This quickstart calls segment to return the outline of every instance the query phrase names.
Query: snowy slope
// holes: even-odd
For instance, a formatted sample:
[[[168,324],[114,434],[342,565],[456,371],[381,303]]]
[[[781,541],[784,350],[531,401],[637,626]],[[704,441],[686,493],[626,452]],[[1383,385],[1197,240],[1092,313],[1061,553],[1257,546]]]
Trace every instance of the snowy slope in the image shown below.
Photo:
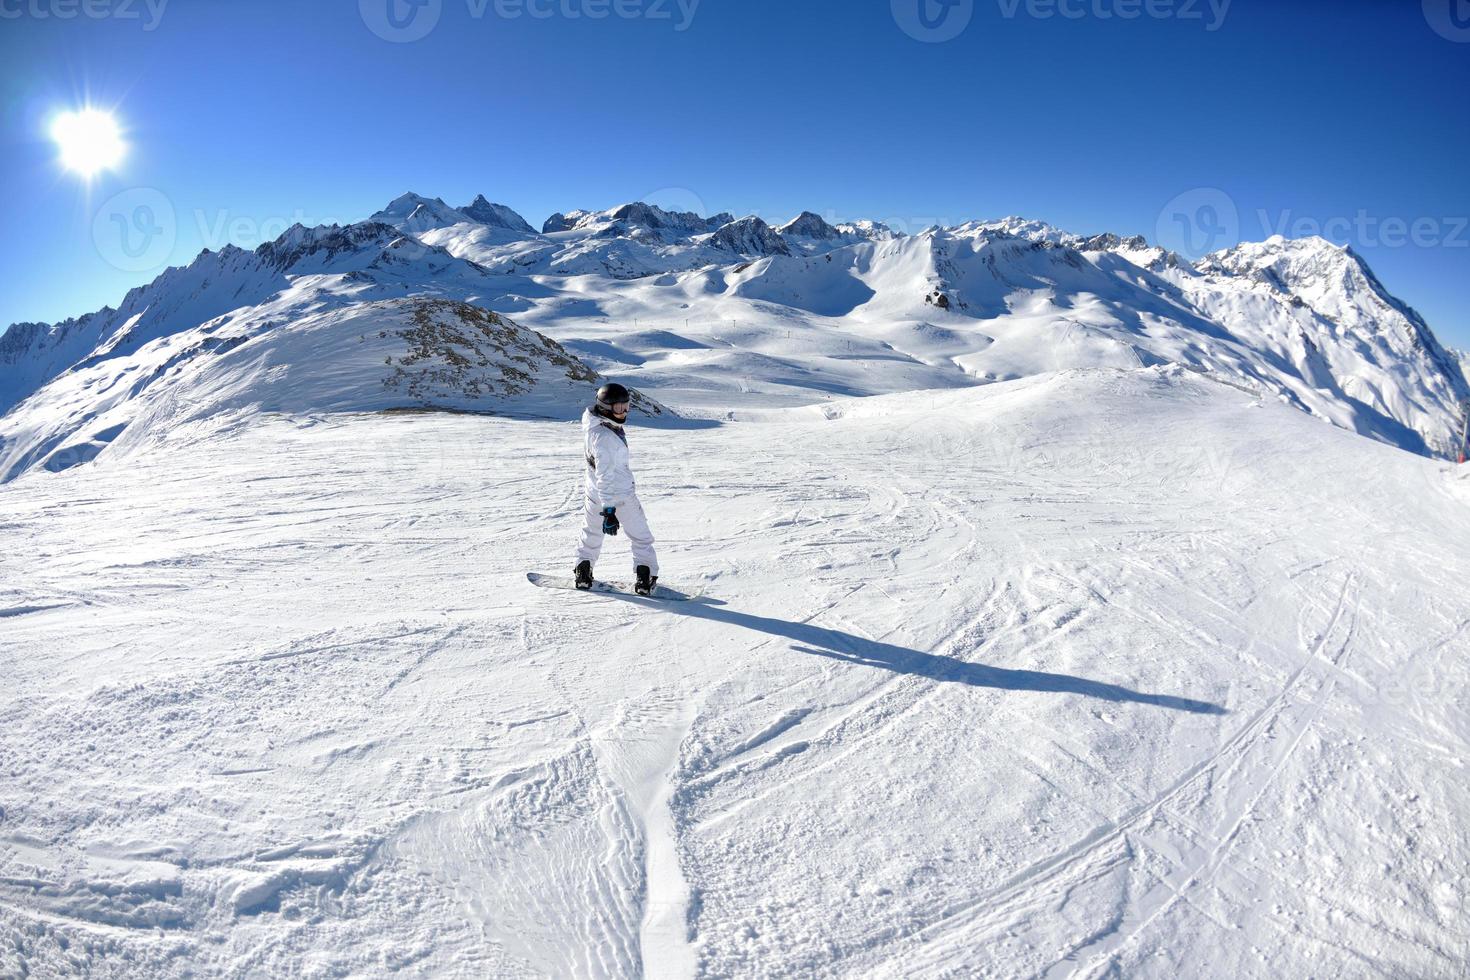
[[[149,284],[131,290],[116,310],[109,308],[46,328],[26,324],[0,338],[0,361],[6,368],[0,388],[0,409],[9,409],[47,381],[66,370],[134,353],[150,342],[188,330],[232,312],[278,301],[284,290],[311,288],[313,303],[324,287],[339,284],[352,293],[448,290],[471,297],[484,288],[488,274],[483,269],[403,234],[386,224],[370,221],[346,226],[294,227],[250,252],[230,245],[216,252],[206,249],[186,267],[170,267]]]
[[[1277,236],[1263,243],[1241,245],[1205,258],[1198,266],[1208,282],[1227,274],[1236,300],[1223,300],[1215,289],[1196,302],[1231,329],[1248,329],[1251,324],[1268,323],[1283,335],[1271,339],[1288,344],[1293,361],[1303,376],[1317,378],[1319,385],[1404,424],[1424,436],[1431,449],[1442,451],[1454,440],[1453,423],[1456,405],[1468,399],[1463,376],[1456,377],[1456,363],[1416,312],[1390,295],[1356,253],[1318,238],[1289,241]],[[1277,304],[1276,317],[1261,317],[1258,302],[1267,297]],[[1293,307],[1294,316],[1280,309],[1283,305]]]
[[[238,319],[165,337],[130,353],[61,376],[32,398],[32,410],[0,417],[0,480],[10,480],[33,466],[56,471],[94,459],[105,450],[124,458],[137,448],[172,443],[223,427],[247,424],[259,413],[311,414],[425,408],[567,418],[578,417],[601,378],[554,341],[487,310],[456,301],[418,297],[353,303],[316,312],[298,312],[283,321]],[[635,415],[665,415],[658,403],[635,393]]]
[[[280,269],[251,252],[228,246],[215,253],[207,250],[187,267],[170,268],[150,283],[130,291],[116,309],[108,308],[50,326],[26,325],[11,328],[0,340],[0,409],[8,410],[53,377],[86,360],[125,353],[180,328],[192,327],[236,308],[261,302],[280,291],[288,282]]]
[[[0,974],[768,976],[1461,976],[1470,957],[1462,884],[1470,874],[1470,726],[1462,709],[1470,676],[1470,494],[1445,466],[1316,422],[1303,413],[1177,368],[1068,371],[980,387],[736,413],[738,420],[699,430],[634,429],[629,436],[669,582],[705,596],[677,606],[533,589],[523,572],[565,570],[579,517],[580,439],[574,423],[464,415],[284,415],[110,466],[30,473],[0,489],[8,547],[0,550],[0,802]],[[599,572],[619,575],[628,553],[614,540]]]
[[[802,383],[819,393],[870,394],[919,387],[959,386],[1081,367],[1125,367],[1164,362],[1186,364],[1280,399],[1328,421],[1414,451],[1445,453],[1464,386],[1433,353],[1431,334],[1420,348],[1382,340],[1408,322],[1387,306],[1348,333],[1281,290],[1162,263],[1155,272],[1106,249],[1085,252],[971,228],[965,232],[937,230],[895,240],[858,244],[814,256],[768,257],[716,274],[706,270],[604,290],[591,283],[579,286],[579,317],[567,316],[556,297],[529,301],[517,313],[526,322],[588,353],[600,369],[621,371],[676,401],[713,405],[743,401],[747,390],[765,397]],[[629,321],[679,339],[685,349],[648,347],[626,332]],[[1307,356],[1303,336],[1312,336],[1325,357]],[[704,384],[692,384],[692,372],[716,364]],[[740,349],[739,360],[725,352],[728,345]]]
[[[527,298],[525,315],[542,330],[575,341],[591,321],[631,314],[681,338],[674,349],[627,351],[615,332],[594,342],[614,347],[659,384],[669,361],[679,366],[670,389],[687,395],[687,348],[719,341],[713,324],[733,320],[731,332],[760,335],[736,369],[742,394],[755,387],[786,387],[793,374],[815,376],[810,390],[858,394],[891,390],[874,373],[899,377],[949,365],[948,386],[1072,367],[1118,366],[1163,360],[1198,367],[1271,393],[1321,419],[1417,452],[1447,454],[1459,404],[1470,392],[1422,319],[1383,288],[1357,255],[1318,239],[1244,246],[1191,265],[1138,237],[1082,236],[1016,217],[901,237],[880,228],[836,227],[808,211],[775,230],[751,216],[701,236],[698,215],[673,215],[643,204],[610,210],[552,216],[545,245],[479,248],[433,239],[497,271],[527,274],[557,291],[543,301]],[[771,334],[789,335],[794,323],[820,331],[835,328],[818,346],[862,359],[866,383],[837,368],[788,357]],[[708,378],[716,392],[730,387],[730,365]],[[711,246],[754,260],[732,268]],[[609,277],[616,282],[605,302],[595,280]],[[905,362],[907,370],[889,371],[883,360]],[[694,337],[676,324],[701,323]]]
[[[243,424],[258,412],[339,412],[424,407],[568,417],[578,416],[597,373],[548,338],[472,303],[484,301],[501,281],[483,269],[377,221],[307,230],[299,225],[251,253],[232,248],[205,254],[188,267],[171,269],[152,284],[131,292],[120,308],[61,325],[33,342],[68,352],[49,363],[75,362],[43,383],[20,405],[0,417],[0,483],[36,466],[54,471],[182,436],[184,430]],[[665,413],[663,407],[639,394],[636,409],[651,416]]]

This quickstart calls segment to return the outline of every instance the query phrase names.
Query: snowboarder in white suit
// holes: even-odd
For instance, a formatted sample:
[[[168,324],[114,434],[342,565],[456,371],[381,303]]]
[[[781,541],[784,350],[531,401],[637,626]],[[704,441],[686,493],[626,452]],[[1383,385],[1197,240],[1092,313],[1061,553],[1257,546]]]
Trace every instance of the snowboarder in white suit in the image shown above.
[[[608,383],[598,389],[595,404],[584,411],[582,419],[586,473],[584,510],[585,522],[576,556],[575,578],[577,589],[590,589],[593,583],[592,571],[603,545],[604,537],[626,530],[635,563],[635,591],[640,595],[650,595],[657,581],[658,567],[653,538],[636,492],[625,429],[631,398],[628,388],[616,383]]]

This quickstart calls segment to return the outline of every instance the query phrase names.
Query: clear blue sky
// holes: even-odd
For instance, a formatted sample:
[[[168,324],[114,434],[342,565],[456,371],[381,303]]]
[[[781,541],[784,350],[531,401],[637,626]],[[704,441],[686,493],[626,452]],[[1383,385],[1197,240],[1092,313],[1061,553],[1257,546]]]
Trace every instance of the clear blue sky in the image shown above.
[[[1153,239],[1170,200],[1195,188],[1219,188],[1237,210],[1239,238],[1262,239],[1282,224],[1339,222],[1334,237],[1363,252],[1390,290],[1420,309],[1446,342],[1470,347],[1470,110],[1470,26],[1446,18],[1436,31],[1419,2],[1233,0],[1221,23],[1207,0],[1059,0],[1071,17],[1046,0],[962,0],[945,21],[938,0],[925,0],[937,32],[953,30],[972,3],[968,24],[950,41],[926,43],[911,0],[699,0],[624,0],[429,0],[413,21],[406,0],[393,0],[409,33],[439,17],[422,40],[384,41],[366,23],[392,33],[383,1],[229,2],[104,0],[0,0],[0,179],[9,211],[0,243],[0,322],[56,319],[116,302],[127,288],[228,239],[250,246],[293,221],[358,220],[409,188],[460,205],[479,192],[517,208],[536,226],[551,212],[644,198],[782,220],[805,208],[842,219],[869,216],[912,226],[1018,213],[1082,232],[1142,233]],[[117,110],[132,149],[123,167],[88,186],[58,168],[46,129],[54,112],[85,100]],[[146,202],[174,212],[171,250],[122,260],[106,240],[105,203],[132,188],[154,188]],[[1395,244],[1396,222],[1419,223],[1419,244]],[[1235,230],[1216,210],[1209,227]]]

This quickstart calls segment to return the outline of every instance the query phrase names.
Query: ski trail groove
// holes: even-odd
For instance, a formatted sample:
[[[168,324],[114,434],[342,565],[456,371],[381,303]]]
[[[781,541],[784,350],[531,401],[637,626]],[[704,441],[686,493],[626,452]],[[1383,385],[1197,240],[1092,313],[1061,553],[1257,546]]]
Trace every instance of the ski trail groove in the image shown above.
[[[1280,774],[1320,715],[1336,688],[1337,675],[1329,671],[1316,696],[1309,700],[1310,714],[1294,726],[1284,751],[1267,765],[1264,774],[1248,780],[1251,793],[1248,800],[1230,818],[1230,825],[1223,835],[1212,835],[1213,843],[1190,870],[1184,881],[1177,887],[1163,881],[1171,896],[1128,931],[1105,945],[1111,947],[1098,955],[1078,972],[1085,976],[1100,976],[1117,966],[1118,961],[1139,939],[1152,923],[1164,915],[1197,884],[1213,877],[1258,803]],[[1258,727],[1233,755],[1227,776],[1232,775],[1245,761],[1247,751],[1263,732],[1271,728],[1284,709],[1297,680],[1312,662],[1324,660],[1333,667],[1339,667],[1348,655],[1355,630],[1349,617],[1346,631],[1333,657],[1323,658],[1322,653],[1337,631],[1350,605],[1348,597],[1355,577],[1351,572],[1345,578],[1329,621],[1307,654],[1303,665],[1273,702],[1267,724]]]
[[[1227,774],[1238,766],[1252,745],[1268,729],[1284,709],[1293,690],[1334,631],[1343,614],[1352,575],[1346,577],[1329,621],[1314,647],[1305,654],[1302,662],[1280,691],[1233,734],[1219,750],[1185,770],[1159,794],[1114,821],[1106,822],[1062,851],[1018,873],[985,894],[946,911],[917,932],[916,936],[931,937],[969,927],[969,918],[978,917],[996,927],[1019,911],[1014,906],[1023,901],[1034,903],[1037,886],[1045,885],[1050,892],[1067,891],[1076,884],[1068,875],[1102,859],[1104,869],[1127,862],[1128,837],[1154,821],[1164,807],[1198,784],[1213,778],[1221,764],[1228,762]],[[1109,857],[1102,853],[1114,849]]]
[[[661,980],[687,980],[695,975],[697,961],[688,936],[689,888],[681,870],[677,836],[678,828],[672,807],[680,747],[694,713],[693,705],[670,692],[656,692],[649,696],[620,706],[610,727],[594,735],[593,745],[601,764],[626,806],[641,865],[636,907],[628,912],[638,922],[637,957],[641,976]]]

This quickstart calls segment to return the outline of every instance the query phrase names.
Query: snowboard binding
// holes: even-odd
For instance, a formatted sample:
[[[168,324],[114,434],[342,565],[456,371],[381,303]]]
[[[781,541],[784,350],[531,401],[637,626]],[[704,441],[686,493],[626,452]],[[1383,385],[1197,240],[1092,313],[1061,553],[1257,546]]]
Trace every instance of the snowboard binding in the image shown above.
[[[646,597],[651,595],[657,582],[657,577],[652,575],[648,565],[639,565],[636,569],[635,593]]]

